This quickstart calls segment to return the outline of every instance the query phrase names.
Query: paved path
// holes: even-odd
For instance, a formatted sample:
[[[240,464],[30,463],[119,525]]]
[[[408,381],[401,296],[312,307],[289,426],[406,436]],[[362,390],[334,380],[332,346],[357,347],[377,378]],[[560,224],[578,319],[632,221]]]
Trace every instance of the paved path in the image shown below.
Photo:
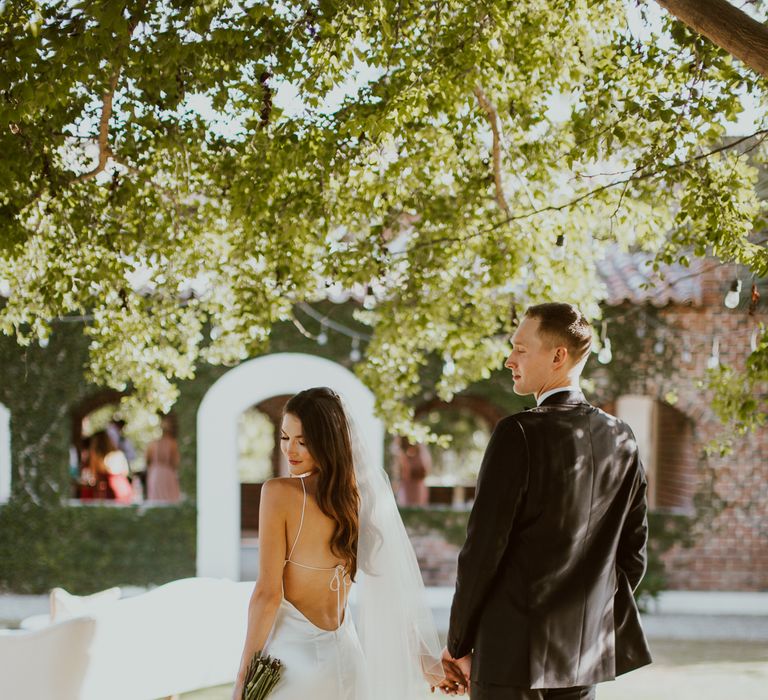
[[[650,639],[655,661],[652,665],[621,677],[614,682],[601,684],[598,691],[598,700],[768,700],[768,594],[690,593],[664,593],[651,614],[644,616],[644,626]],[[25,596],[0,594],[0,626],[16,626],[23,617],[48,612],[48,596]],[[443,588],[428,591],[438,626],[445,636],[452,590]],[[225,686],[183,695],[183,700],[231,700],[231,690]],[[146,589],[126,588],[124,594],[135,595]],[[426,693],[424,699],[443,697]]]
[[[729,643],[652,641],[651,645],[656,661],[650,666],[625,675],[613,682],[598,685],[597,700],[768,700],[768,645],[751,643]],[[182,700],[231,700],[231,688],[219,687],[182,695]],[[425,691],[424,700],[446,697]]]

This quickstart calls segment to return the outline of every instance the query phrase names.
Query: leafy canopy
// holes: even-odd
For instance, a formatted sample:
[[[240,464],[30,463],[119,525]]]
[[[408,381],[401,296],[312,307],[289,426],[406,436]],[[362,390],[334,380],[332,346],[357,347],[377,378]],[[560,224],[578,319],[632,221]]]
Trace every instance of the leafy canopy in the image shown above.
[[[177,396],[176,381],[193,375],[198,362],[233,363],[265,350],[274,322],[291,318],[296,303],[324,299],[327,290],[368,284],[377,304],[358,314],[373,335],[357,371],[377,396],[379,409],[391,427],[403,430],[413,418],[409,400],[420,394],[427,364],[434,356],[447,359],[437,390],[443,399],[499,366],[513,310],[551,298],[572,301],[596,317],[602,292],[594,265],[611,244],[651,249],[662,263],[708,253],[749,266],[760,277],[768,272],[766,248],[749,237],[766,213],[754,190],[767,124],[756,125],[757,137],[724,149],[724,122],[738,116],[745,93],[768,105],[766,83],[678,22],[646,16],[648,7],[606,1],[322,0],[299,2],[200,0],[23,0],[3,3],[0,18],[0,288],[9,297],[0,311],[0,329],[26,343],[46,338],[59,317],[87,316],[91,375],[101,384],[134,391],[130,401],[167,409]],[[766,345],[760,343],[747,386],[766,378]]]

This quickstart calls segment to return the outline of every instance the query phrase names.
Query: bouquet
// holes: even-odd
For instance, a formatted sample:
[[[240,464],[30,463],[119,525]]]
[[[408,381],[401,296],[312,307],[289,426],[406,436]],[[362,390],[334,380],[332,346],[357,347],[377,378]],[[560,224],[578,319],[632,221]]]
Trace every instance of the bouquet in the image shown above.
[[[283,666],[282,662],[267,655],[263,655],[258,651],[252,659],[247,670],[244,682],[242,700],[265,700],[279,680]]]

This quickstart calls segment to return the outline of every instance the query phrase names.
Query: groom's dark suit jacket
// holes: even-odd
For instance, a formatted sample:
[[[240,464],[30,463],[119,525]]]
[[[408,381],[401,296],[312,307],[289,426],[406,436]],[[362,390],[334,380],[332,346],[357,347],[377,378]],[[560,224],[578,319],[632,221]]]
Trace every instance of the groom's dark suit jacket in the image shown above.
[[[538,407],[505,418],[497,424],[483,459],[465,544],[459,556],[458,578],[451,613],[447,650],[457,659],[474,650],[471,679],[476,683],[535,688],[555,688],[592,685],[651,662],[632,592],[642,579],[646,564],[647,521],[646,480],[632,431],[624,422],[588,404],[580,391],[555,392]]]

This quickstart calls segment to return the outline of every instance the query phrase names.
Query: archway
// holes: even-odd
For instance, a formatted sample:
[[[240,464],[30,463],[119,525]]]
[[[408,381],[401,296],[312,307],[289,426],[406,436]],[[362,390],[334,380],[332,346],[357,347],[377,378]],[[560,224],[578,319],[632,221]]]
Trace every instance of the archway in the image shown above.
[[[483,396],[465,394],[454,397],[449,403],[436,398],[419,405],[416,409],[416,418],[427,424],[435,432],[453,435],[453,442],[449,448],[418,446],[424,454],[420,455],[419,462],[423,463],[428,477],[417,482],[402,475],[407,474],[414,459],[406,456],[414,447],[403,448],[398,442],[393,442],[393,450],[396,468],[399,501],[401,505],[419,506],[428,505],[466,507],[474,499],[477,475],[485,449],[497,422],[506,415],[506,411]]]
[[[0,504],[6,503],[10,499],[11,491],[11,464],[10,419],[11,414],[8,408],[0,403]]]
[[[313,386],[325,385],[331,387],[342,396],[377,466],[383,466],[384,425],[374,416],[374,399],[372,394],[353,373],[335,362],[315,356],[296,353],[278,353],[249,360],[229,371],[213,384],[202,400],[197,417],[197,576],[238,578],[240,569],[240,488],[238,476],[237,424],[239,416],[248,408],[274,396],[294,393]]]

